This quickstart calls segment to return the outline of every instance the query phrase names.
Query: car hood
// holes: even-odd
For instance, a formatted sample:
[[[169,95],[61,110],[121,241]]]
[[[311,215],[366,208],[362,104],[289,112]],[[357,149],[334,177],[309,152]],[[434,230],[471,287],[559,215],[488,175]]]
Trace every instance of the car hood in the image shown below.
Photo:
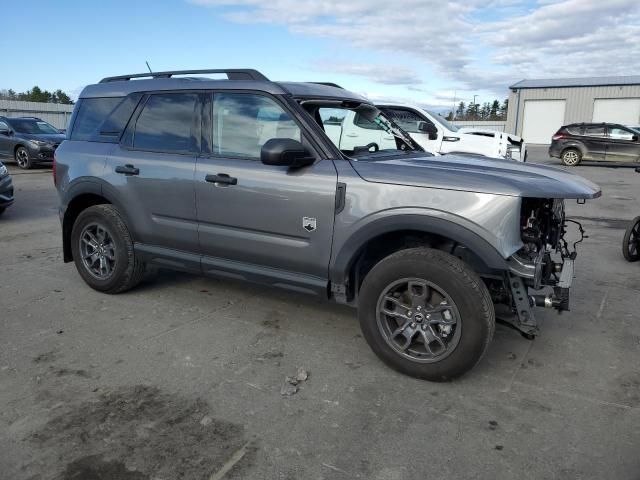
[[[27,140],[37,140],[44,141],[52,143],[60,143],[66,139],[66,135],[58,133],[59,134],[20,134],[21,137]]]
[[[434,156],[400,158],[396,157],[388,160],[360,159],[352,162],[353,167],[364,180],[372,182],[435,188],[524,197],[541,198],[584,199],[598,198],[601,194],[601,187],[577,175],[561,169],[544,165],[487,158],[469,157],[462,155]]]

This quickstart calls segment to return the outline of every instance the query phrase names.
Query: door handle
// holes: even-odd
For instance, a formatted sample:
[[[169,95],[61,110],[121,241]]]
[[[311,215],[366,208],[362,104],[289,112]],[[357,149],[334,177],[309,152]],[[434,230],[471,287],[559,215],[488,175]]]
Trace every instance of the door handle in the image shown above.
[[[119,174],[123,174],[128,176],[135,175],[139,175],[139,169],[130,164],[127,164],[123,166],[122,165],[118,166],[115,168],[115,172]]]
[[[356,137],[358,137],[358,134],[350,133],[349,134],[345,134],[345,136],[353,138]]]
[[[206,182],[217,184],[232,185],[237,185],[237,178],[231,177],[227,174],[219,173],[215,175],[211,174],[207,174],[205,178]]]

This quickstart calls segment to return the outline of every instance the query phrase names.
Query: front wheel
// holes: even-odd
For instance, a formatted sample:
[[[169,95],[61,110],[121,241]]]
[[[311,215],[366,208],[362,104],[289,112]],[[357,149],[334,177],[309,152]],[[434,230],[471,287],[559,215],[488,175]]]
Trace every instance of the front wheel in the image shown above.
[[[97,205],[88,208],[80,213],[73,226],[71,236],[71,244],[74,262],[78,271],[86,283],[93,289],[107,293],[119,293],[130,289],[137,285],[142,279],[145,271],[145,264],[136,258],[133,246],[133,241],[125,224],[116,208],[111,205]]]
[[[492,338],[495,326],[495,313],[489,293],[479,276],[457,258],[441,251],[427,248],[413,248],[397,252],[380,261],[367,275],[360,290],[358,315],[363,334],[372,349],[386,364],[407,375],[433,381],[444,381],[460,376],[475,366],[484,354]]]
[[[18,167],[25,170],[30,169],[33,165],[30,159],[28,150],[24,147],[18,147],[15,152],[15,160]]]
[[[635,262],[640,260],[640,216],[635,218],[634,218],[626,230],[623,240],[622,249],[623,255],[626,260],[630,262]]]

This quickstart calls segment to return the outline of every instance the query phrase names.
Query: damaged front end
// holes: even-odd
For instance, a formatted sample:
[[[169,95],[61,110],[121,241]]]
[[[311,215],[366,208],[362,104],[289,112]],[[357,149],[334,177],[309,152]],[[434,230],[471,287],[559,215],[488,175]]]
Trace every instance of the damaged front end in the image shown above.
[[[576,246],[586,238],[581,223],[566,218],[563,199],[553,199],[523,198],[522,202],[520,228],[523,247],[508,260],[509,269],[506,274],[503,303],[510,307],[510,314],[502,318],[522,332],[527,337],[534,337],[538,331],[538,324],[534,314],[534,307],[554,308],[559,312],[569,310],[570,298],[570,289],[574,275],[574,261],[576,257]],[[565,237],[570,224],[576,226],[579,238],[570,246]]]

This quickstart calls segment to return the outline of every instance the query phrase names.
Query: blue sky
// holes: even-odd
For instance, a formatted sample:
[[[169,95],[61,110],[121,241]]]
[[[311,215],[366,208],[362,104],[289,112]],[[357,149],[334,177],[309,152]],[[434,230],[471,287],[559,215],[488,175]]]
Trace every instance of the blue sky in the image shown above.
[[[0,64],[0,87],[21,91],[36,85],[49,89],[60,88],[76,96],[82,87],[105,76],[145,71],[147,59],[154,70],[233,67],[254,67],[275,80],[332,81],[371,97],[418,103],[445,109],[455,101],[470,101],[476,93],[481,101],[507,97],[509,85],[521,79],[571,76],[636,74],[640,65],[640,4],[635,0],[548,0],[530,1],[508,0],[468,0],[461,2],[422,0],[261,0],[65,1],[23,0],[4,5],[3,12],[11,12],[10,18],[21,19],[34,17],[43,32],[24,35],[25,21],[2,21],[5,45],[12,53]]]

